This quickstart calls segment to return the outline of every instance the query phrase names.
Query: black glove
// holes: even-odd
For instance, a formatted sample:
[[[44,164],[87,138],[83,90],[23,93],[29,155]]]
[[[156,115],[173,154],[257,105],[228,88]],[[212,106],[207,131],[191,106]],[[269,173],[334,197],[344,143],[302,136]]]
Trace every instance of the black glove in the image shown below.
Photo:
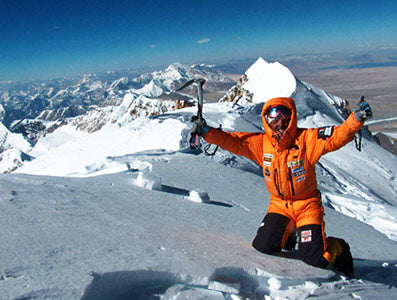
[[[206,135],[210,129],[210,127],[209,127],[204,119],[200,119],[196,116],[193,116],[191,120],[193,123],[193,125],[190,131],[192,135],[193,133],[202,137]]]
[[[369,104],[364,100],[364,96],[362,96],[359,103],[358,104],[356,109],[354,112],[354,114],[357,120],[361,122],[366,120],[370,118],[372,118],[373,114],[372,110]]]

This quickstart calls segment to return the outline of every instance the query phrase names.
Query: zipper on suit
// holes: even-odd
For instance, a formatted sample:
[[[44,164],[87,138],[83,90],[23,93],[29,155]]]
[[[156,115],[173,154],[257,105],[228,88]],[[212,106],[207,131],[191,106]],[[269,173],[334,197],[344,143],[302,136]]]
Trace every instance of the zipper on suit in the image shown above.
[[[289,178],[291,185],[292,195],[295,196],[295,193],[293,181],[292,173],[290,168],[288,168],[289,172]]]
[[[279,180],[277,167],[274,171],[274,179],[275,185],[279,195],[284,201],[284,195],[281,193],[279,185]]]

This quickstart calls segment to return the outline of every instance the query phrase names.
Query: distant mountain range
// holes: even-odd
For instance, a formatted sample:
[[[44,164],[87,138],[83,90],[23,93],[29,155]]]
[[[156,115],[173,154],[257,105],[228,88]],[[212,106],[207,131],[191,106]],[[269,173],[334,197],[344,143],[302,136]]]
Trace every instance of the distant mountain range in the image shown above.
[[[249,90],[249,83],[243,89],[244,77],[240,77],[254,63],[255,59],[247,59],[220,65],[185,65],[178,63],[173,63],[163,70],[140,73],[135,71],[127,72],[109,72],[102,74],[90,74],[79,77],[69,77],[15,84],[10,83],[0,84],[0,120],[4,126],[0,127],[0,158],[2,166],[0,172],[10,172],[22,165],[24,161],[32,159],[28,154],[29,148],[35,145],[39,139],[68,124],[72,125],[82,132],[90,133],[100,130],[104,125],[117,122],[122,123],[128,122],[142,116],[151,116],[193,105],[195,101],[195,94],[192,86],[178,93],[174,91],[185,82],[192,78],[200,77],[206,79],[204,99],[212,101],[236,101],[240,99],[251,100],[256,94]],[[289,70],[303,68],[308,71],[311,67],[320,68],[330,65],[331,61],[335,62],[335,56],[325,55],[303,55],[301,56],[286,56],[279,59]],[[340,55],[338,62],[361,64],[365,61],[380,61],[370,54],[364,55]],[[14,140],[20,141],[14,145]]]
[[[31,82],[8,87],[0,90],[0,119],[4,125],[0,130],[3,137],[1,142],[0,152],[11,149],[19,149],[14,151],[11,160],[15,163],[7,163],[2,172],[9,172],[22,165],[22,161],[30,158],[26,153],[28,145],[33,146],[40,138],[62,126],[71,123],[81,131],[90,132],[95,132],[108,122],[117,122],[119,116],[128,110],[129,119],[160,114],[164,112],[192,105],[195,97],[193,87],[189,87],[179,93],[173,92],[180,86],[191,78],[201,77],[207,80],[206,93],[225,91],[235,84],[234,80],[218,70],[214,66],[202,65],[189,66],[178,63],[173,63],[164,70],[129,76],[118,77],[119,73],[115,72],[110,72],[100,75],[93,74],[85,75],[79,78],[62,78],[39,82]],[[11,136],[26,141],[22,148],[19,143],[14,148],[9,140]],[[4,156],[2,160],[7,160]]]
[[[159,98],[174,101],[178,100],[183,101],[188,101],[191,97],[178,93],[172,93],[176,88],[191,78],[200,77],[207,79],[206,91],[228,90],[235,82],[211,66],[201,65],[190,66],[174,63],[164,70],[143,74],[133,77],[126,76],[115,78],[118,73],[109,73],[102,75],[85,75],[80,78],[63,78],[35,83],[29,83],[12,88],[4,89],[0,94],[0,116],[3,124],[13,132],[21,133],[35,143],[39,136],[48,130],[52,130],[53,126],[59,126],[65,119],[81,116],[89,112],[110,106],[116,106],[120,104],[126,94],[141,95],[150,98]]]

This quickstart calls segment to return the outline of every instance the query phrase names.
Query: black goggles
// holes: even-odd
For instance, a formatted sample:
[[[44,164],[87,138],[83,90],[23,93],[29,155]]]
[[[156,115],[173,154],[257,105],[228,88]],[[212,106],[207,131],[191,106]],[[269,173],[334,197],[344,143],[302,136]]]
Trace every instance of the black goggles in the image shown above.
[[[278,106],[274,106],[268,109],[265,113],[265,117],[268,123],[278,120],[282,118],[286,119],[290,119],[292,114],[291,110],[286,107],[287,106],[280,105]]]

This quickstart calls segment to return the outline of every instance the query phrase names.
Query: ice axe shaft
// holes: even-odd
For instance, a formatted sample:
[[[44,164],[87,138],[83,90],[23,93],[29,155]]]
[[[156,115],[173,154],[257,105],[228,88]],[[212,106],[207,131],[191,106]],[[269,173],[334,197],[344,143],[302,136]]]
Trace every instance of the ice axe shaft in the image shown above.
[[[202,88],[205,83],[205,80],[203,79],[198,79],[195,81],[197,90],[198,104],[198,111],[197,115],[200,120],[204,119],[202,117],[203,99],[203,97]]]
[[[175,91],[179,91],[194,83],[196,87],[197,96],[198,102],[198,108],[197,115],[192,117],[192,120],[197,120],[197,119],[201,121],[203,118],[202,114],[203,106],[203,86],[205,83],[205,79],[198,78],[196,79],[192,79],[187,82]],[[190,142],[190,147],[193,149],[198,149],[200,146],[200,138],[197,134],[191,133]]]

